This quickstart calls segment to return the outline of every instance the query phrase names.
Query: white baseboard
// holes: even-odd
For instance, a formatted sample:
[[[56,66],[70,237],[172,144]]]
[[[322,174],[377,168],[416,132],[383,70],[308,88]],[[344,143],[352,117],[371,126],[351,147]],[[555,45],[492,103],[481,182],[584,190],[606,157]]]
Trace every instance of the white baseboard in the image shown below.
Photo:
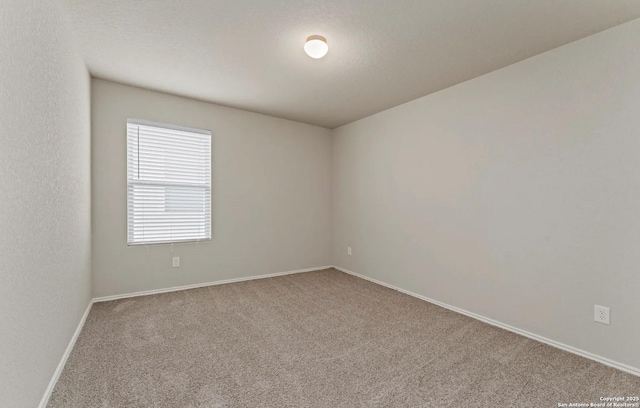
[[[72,337],[58,365],[50,382],[47,387],[38,407],[41,408],[46,408],[54,388],[60,376],[69,356],[84,325],[94,301],[92,299],[88,305]]]
[[[102,302],[134,297],[151,295],[197,288],[220,285],[245,281],[262,279],[293,274],[315,271],[332,268],[332,266],[323,266],[311,268],[303,269],[260,275],[238,278],[202,283],[167,288],[136,292],[117,295],[107,296],[94,298],[92,302]]]
[[[332,266],[337,270],[374,283],[400,292],[470,317],[483,322],[549,345],[574,354],[590,359],[603,364],[640,377],[640,369],[576,348],[544,337],[506,324],[447,304],[403,289],[369,277],[337,266]]]

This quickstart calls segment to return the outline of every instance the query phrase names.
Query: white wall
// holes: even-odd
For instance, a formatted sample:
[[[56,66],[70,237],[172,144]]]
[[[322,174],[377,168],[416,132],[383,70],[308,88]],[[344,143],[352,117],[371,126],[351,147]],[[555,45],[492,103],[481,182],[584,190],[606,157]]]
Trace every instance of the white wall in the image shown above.
[[[330,265],[330,249],[331,139],[329,130],[299,123],[105,81],[94,78],[92,82],[92,120],[93,288],[95,296],[111,295]],[[126,121],[128,117],[212,130],[212,242],[174,245],[172,254],[170,245],[134,246],[128,248],[126,238]],[[181,268],[171,268],[171,256],[181,256]]]
[[[90,300],[90,92],[89,76],[79,56],[74,50],[74,43],[67,29],[67,23],[55,1],[4,0],[0,10],[0,246],[4,257],[0,265],[0,406],[16,408],[37,406]]]
[[[640,21],[636,20],[448,89],[349,124],[334,131],[333,158],[333,257],[336,265],[422,295],[635,367],[640,367],[640,89]],[[593,304],[611,306],[612,326],[593,323]],[[346,246],[353,246],[353,256],[346,256]]]

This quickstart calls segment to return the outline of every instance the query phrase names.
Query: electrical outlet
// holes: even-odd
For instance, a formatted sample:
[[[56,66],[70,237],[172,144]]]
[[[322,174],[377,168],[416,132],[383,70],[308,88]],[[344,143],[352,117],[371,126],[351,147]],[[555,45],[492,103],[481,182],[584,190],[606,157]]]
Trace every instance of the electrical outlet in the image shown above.
[[[347,247],[347,255],[351,256],[352,254],[352,249],[351,247]]]
[[[610,325],[610,308],[602,306],[596,305],[594,305],[594,321],[600,323],[608,325]]]
[[[172,267],[177,268],[175,267],[180,267],[180,257],[173,257],[172,260]]]

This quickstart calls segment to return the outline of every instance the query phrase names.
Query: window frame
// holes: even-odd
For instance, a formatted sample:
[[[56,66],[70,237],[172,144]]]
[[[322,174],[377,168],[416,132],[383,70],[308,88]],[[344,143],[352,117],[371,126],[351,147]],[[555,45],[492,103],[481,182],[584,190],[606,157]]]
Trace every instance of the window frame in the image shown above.
[[[194,128],[134,118],[127,118],[125,125],[125,184],[126,192],[125,196],[126,204],[126,241],[128,247],[134,247],[154,245],[167,245],[197,243],[211,241],[213,236],[213,211],[212,164],[213,136],[211,130]],[[204,238],[192,238],[181,240],[164,241],[142,242],[130,242],[129,238],[129,216],[130,212],[129,187],[129,167],[128,158],[129,154],[128,131],[129,125],[145,126],[204,135],[210,137],[208,154],[209,156],[209,214],[208,237]]]

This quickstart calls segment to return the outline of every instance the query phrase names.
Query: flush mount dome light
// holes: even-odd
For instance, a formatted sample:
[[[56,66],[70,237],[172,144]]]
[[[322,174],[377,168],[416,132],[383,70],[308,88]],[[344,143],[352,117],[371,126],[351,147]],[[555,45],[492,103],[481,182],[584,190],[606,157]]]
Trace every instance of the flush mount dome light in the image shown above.
[[[328,51],[328,46],[326,38],[322,36],[318,35],[314,35],[307,37],[304,47],[305,52],[312,58],[317,59],[324,57]]]

